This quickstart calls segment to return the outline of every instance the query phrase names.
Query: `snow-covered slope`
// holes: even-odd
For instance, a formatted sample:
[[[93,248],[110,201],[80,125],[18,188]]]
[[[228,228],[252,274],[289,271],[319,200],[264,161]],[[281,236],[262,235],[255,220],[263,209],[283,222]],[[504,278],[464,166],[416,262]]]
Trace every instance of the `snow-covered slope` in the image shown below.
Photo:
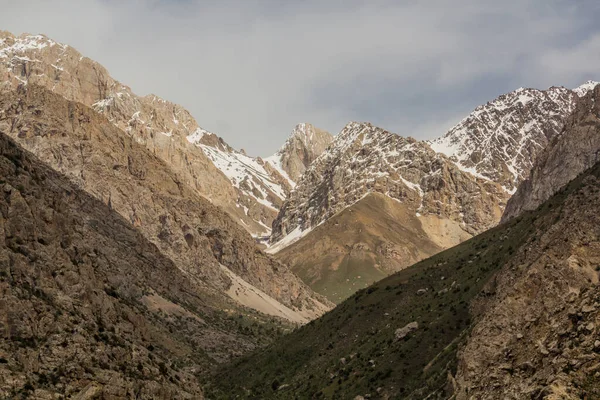
[[[253,217],[264,229],[257,234],[261,236],[269,235],[271,230],[270,224],[287,196],[291,188],[289,178],[283,176],[267,164],[259,157],[253,158],[240,151],[235,150],[221,138],[210,132],[204,131],[191,134],[186,138],[190,143],[198,147],[227,178],[238,193],[237,205],[243,209],[244,214]]]
[[[566,118],[573,110],[577,97],[583,95],[598,83],[589,81],[573,90],[562,87],[552,87],[546,90],[528,89],[521,88],[476,108],[473,112],[440,138],[430,141],[431,147],[436,151],[451,157],[462,170],[481,176],[501,184],[510,193],[514,193],[518,184],[527,177],[537,155],[548,143],[554,137],[560,134]]]
[[[287,196],[295,186],[295,181],[305,169],[330,143],[332,139],[330,134],[316,128],[310,124],[303,123],[296,126],[292,133],[280,150],[275,154],[264,159],[260,157],[250,157],[242,151],[235,150],[221,138],[214,134],[204,130],[196,131],[186,138],[189,142],[201,149],[212,162],[229,180],[238,193],[237,203],[246,215],[250,216],[264,228],[256,234],[260,236],[268,236],[271,231],[271,224]]]

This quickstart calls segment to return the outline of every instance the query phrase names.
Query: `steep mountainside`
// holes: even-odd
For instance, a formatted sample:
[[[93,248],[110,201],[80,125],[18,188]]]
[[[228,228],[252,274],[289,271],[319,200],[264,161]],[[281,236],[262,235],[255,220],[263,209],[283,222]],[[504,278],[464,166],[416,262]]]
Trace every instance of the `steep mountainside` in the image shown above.
[[[296,181],[312,161],[318,157],[332,141],[332,136],[328,133],[318,129],[309,124],[299,124],[294,130],[282,148],[274,155],[263,159],[259,157],[250,157],[242,151],[238,151],[232,148],[220,138],[212,133],[204,132],[188,137],[189,141],[200,148],[219,170],[225,174],[235,188],[245,196],[238,198],[238,206],[242,207],[245,214],[251,217],[263,227],[263,231],[253,232],[263,236],[270,235],[272,222],[276,217],[283,202],[295,185]],[[242,225],[246,223],[241,219]]]
[[[552,87],[547,90],[527,89],[522,88],[499,97],[491,102],[476,108],[473,112],[440,138],[430,141],[430,145],[435,151],[443,153],[454,160],[459,168],[486,178],[500,184],[508,191],[513,193],[521,182],[527,178],[537,156],[551,140],[559,135],[567,118],[573,110],[577,98],[584,95],[598,83],[590,81],[573,90],[562,87]]]
[[[319,129],[308,123],[303,123],[296,126],[291,135],[277,153],[264,159],[290,181],[292,188],[300,177],[312,162],[325,151],[325,149],[333,142],[333,136],[329,133]]]
[[[272,246],[267,250],[289,265],[316,290],[337,302],[374,279],[398,270],[466,239],[495,225],[501,216],[508,194],[499,185],[461,170],[445,156],[435,152],[424,142],[402,137],[366,123],[349,123],[335,139],[333,143],[306,171],[286,201],[273,225]],[[366,198],[370,193],[379,193],[388,199],[381,199],[386,206],[380,209],[372,206],[360,207],[360,218],[349,218],[339,227],[334,217],[345,210]],[[391,228],[380,218],[401,218],[407,225],[402,229]],[[344,288],[339,283],[349,281],[348,287]]]
[[[515,194],[508,203],[502,218],[505,221],[527,210],[535,209],[563,186],[583,171],[590,167],[600,160],[600,85],[580,99],[574,112],[566,121],[563,134],[550,142],[550,143],[537,160],[528,179],[520,186]]]
[[[600,164],[596,164],[538,208],[395,274],[359,292],[319,319],[280,339],[267,349],[225,366],[214,378],[207,390],[212,398],[370,398],[443,399],[455,395],[459,399],[521,399],[525,398],[572,399],[600,397],[600,378],[597,372],[600,359],[600,290],[598,284],[600,258]]]
[[[355,203],[370,192],[379,192],[404,203],[418,214],[426,216],[433,215],[460,224],[466,232],[473,234],[484,230],[495,224],[501,214],[507,194],[496,184],[476,177],[459,169],[443,155],[437,154],[425,143],[411,138],[405,138],[369,124],[352,122],[337,135],[333,143],[305,172],[294,191],[286,201],[277,219],[274,223],[271,241],[275,243],[294,231],[306,233],[338,212]]]
[[[280,306],[267,308],[251,299],[228,294],[251,307],[300,322],[318,315],[328,308],[327,302],[314,293],[286,267],[257,249],[253,240],[243,228],[217,207],[186,186],[165,162],[149,152],[147,148],[114,126],[103,116],[79,103],[71,102],[39,86],[30,84],[16,91],[7,92],[0,96],[0,129],[51,166],[66,175],[82,188],[115,210],[138,229],[188,276],[199,284],[225,292],[234,284],[233,274],[279,302]]]
[[[107,205],[91,196],[23,150],[5,135],[0,133],[0,397],[8,399],[90,399],[94,398],[113,399],[131,398],[148,399],[197,399],[203,397],[198,374],[231,357],[266,344],[285,326],[278,320],[241,307],[220,292],[207,287],[180,269],[126,220]],[[107,133],[114,133],[115,128],[108,124]]]
[[[429,236],[423,225],[425,221],[401,203],[382,194],[375,192],[366,196],[353,205],[346,208],[317,227],[308,235],[277,253],[277,258],[287,265],[293,266],[292,270],[312,288],[337,303],[345,299],[357,291],[399,270],[469,238],[469,234],[464,231],[456,224],[449,224],[440,228],[441,235],[434,237]],[[441,239],[437,244],[433,239]]]
[[[3,77],[0,89],[14,89],[20,85],[35,84],[43,86],[67,99],[82,103],[105,115],[110,121],[167,163],[179,176],[181,181],[225,210],[251,233],[262,234],[268,231],[286,192],[285,180],[277,173],[265,175],[254,161],[249,162],[238,152],[234,151],[219,138],[210,140],[210,142],[220,142],[228,149],[225,160],[217,155],[211,146],[197,146],[207,131],[201,128],[186,109],[153,95],[141,97],[134,94],[131,89],[112,78],[106,69],[69,46],[58,43],[42,35],[23,35],[16,37],[9,33],[0,31],[0,73]],[[230,172],[229,164],[233,162],[233,177]]]
[[[238,198],[236,205],[242,209],[244,214],[250,217],[262,227],[259,231],[246,224],[245,218],[241,218],[240,222],[252,233],[258,236],[270,235],[272,222],[277,215],[278,211],[291,189],[293,182],[266,163],[259,157],[255,158],[249,157],[243,152],[233,149],[219,137],[209,132],[205,132],[187,138],[191,143],[200,148],[219,170],[224,173],[234,187],[243,195]]]

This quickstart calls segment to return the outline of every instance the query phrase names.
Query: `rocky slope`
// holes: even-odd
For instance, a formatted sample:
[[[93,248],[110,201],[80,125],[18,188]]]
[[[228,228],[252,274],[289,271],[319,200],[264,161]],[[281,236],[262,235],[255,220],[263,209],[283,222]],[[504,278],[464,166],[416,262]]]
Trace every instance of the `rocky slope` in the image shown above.
[[[552,216],[556,221],[522,246],[513,262],[503,268],[485,290],[493,296],[479,298],[472,306],[476,323],[464,348],[460,350],[456,386],[457,399],[519,399],[524,398],[569,399],[600,398],[600,285],[600,163],[591,169],[541,207],[558,207]],[[534,228],[539,229],[544,222],[533,221]]]
[[[600,324],[600,288],[599,284],[600,248],[600,166],[599,162],[536,209],[397,273],[357,293],[329,313],[279,340],[266,350],[223,367],[207,389],[212,398],[306,398],[505,399],[541,398],[550,399],[596,398],[600,396],[600,342],[597,337]]]
[[[568,182],[600,160],[600,85],[594,89],[586,91],[580,99],[573,113],[566,121],[562,135],[553,139],[536,161],[528,179],[521,185],[508,203],[502,218],[503,222],[525,211],[535,209]]]
[[[188,277],[205,286],[225,292],[232,286],[231,272],[291,310],[294,321],[301,322],[320,314],[328,308],[328,303],[315,294],[284,266],[258,250],[253,240],[244,229],[220,209],[203,198],[183,183],[164,161],[152,154],[147,148],[113,125],[102,115],[80,103],[69,101],[39,86],[29,84],[16,91],[9,91],[0,96],[0,130],[14,138],[24,147],[37,155],[45,162],[71,179],[79,186],[120,214],[141,232],[181,269]],[[281,315],[281,311],[273,310],[274,315]]]
[[[197,399],[203,396],[198,375],[235,355],[263,346],[287,326],[279,320],[244,308],[220,292],[204,285],[179,268],[125,219],[106,204],[93,197],[22,149],[5,135],[0,135],[0,398],[15,399],[101,398],[106,399],[138,398],[143,399]],[[104,129],[111,135],[116,129],[107,123]],[[77,119],[81,115],[70,102]],[[126,140],[114,138],[125,145]],[[54,131],[59,136],[66,132]]]
[[[435,153],[426,143],[410,138],[405,138],[369,124],[351,122],[335,138],[333,143],[305,172],[294,191],[286,201],[273,226],[271,241],[275,243],[294,231],[306,233],[343,209],[355,203],[369,193],[378,192],[404,203],[418,214],[424,216],[432,215],[455,222],[471,234],[483,231],[493,225],[499,217],[507,196],[498,185],[462,171],[443,155]]]
[[[308,235],[277,253],[277,258],[287,265],[293,266],[292,270],[314,290],[328,297],[331,301],[338,303],[359,290],[399,270],[455,244],[467,239],[471,236],[456,225],[446,225],[442,235],[435,237],[441,241],[436,243],[423,227],[423,221],[409,208],[383,194],[375,192],[366,196],[353,205],[346,208],[317,227]]]
[[[508,191],[513,193],[521,182],[527,178],[537,156],[551,140],[559,135],[567,118],[574,108],[577,98],[584,95],[599,83],[590,81],[573,90],[562,87],[553,87],[543,90],[521,88],[501,96],[494,100],[476,108],[473,112],[440,138],[430,141],[430,145],[435,151],[443,153],[454,160],[459,168],[501,184]]]
[[[286,180],[275,171],[265,171],[261,161],[251,159],[232,149],[221,139],[201,128],[186,109],[153,95],[138,96],[128,87],[112,78],[107,70],[95,61],[83,56],[73,48],[56,42],[42,35],[27,35],[15,36],[7,32],[0,31],[0,89],[11,90],[21,85],[34,84],[40,85],[70,100],[82,103],[105,115],[113,124],[130,135],[167,163],[179,176],[181,181],[228,212],[236,222],[240,222],[252,234],[266,234],[288,189]]]
[[[268,251],[287,263],[314,288],[339,302],[340,282],[347,279],[353,282],[358,279],[362,285],[372,282],[358,277],[377,277],[396,271],[485,230],[496,224],[502,213],[508,194],[499,185],[461,170],[447,157],[432,150],[427,143],[399,136],[367,123],[350,123],[335,138],[331,146],[310,165],[285,203],[273,225],[272,244]],[[384,209],[361,215],[360,222],[344,224],[343,233],[330,219],[364,199],[369,193],[378,193],[389,198],[390,215],[401,216],[407,227],[396,231],[382,240],[383,235],[366,226],[381,226],[380,217],[387,217]],[[338,269],[343,264],[356,265],[350,277],[346,268]],[[330,240],[321,241],[322,232],[331,232]],[[424,244],[422,249],[416,250],[417,243]],[[349,242],[350,238],[358,240],[360,236],[360,242]],[[327,224],[326,228],[316,229],[323,224]],[[336,262],[330,263],[334,253]],[[361,246],[360,252],[356,251],[355,246]],[[349,294],[347,290],[343,290],[344,297]]]
[[[265,158],[265,161],[270,164],[284,176],[290,181],[292,188],[304,172],[315,159],[322,154],[333,141],[333,136],[329,133],[319,129],[308,123],[301,123],[296,126],[291,135],[286,141],[284,145],[272,156]]]
[[[238,206],[243,209],[244,213],[260,224],[264,230],[258,232],[250,230],[258,236],[269,236],[271,232],[271,225],[283,202],[295,186],[295,182],[313,160],[330,144],[332,137],[329,133],[318,129],[309,124],[299,124],[294,130],[282,148],[274,155],[263,159],[259,157],[250,157],[242,151],[238,151],[232,148],[219,137],[209,132],[204,132],[188,137],[189,141],[201,149],[219,170],[225,174],[237,191],[241,194],[237,201]],[[242,224],[250,228],[243,219],[241,219]]]

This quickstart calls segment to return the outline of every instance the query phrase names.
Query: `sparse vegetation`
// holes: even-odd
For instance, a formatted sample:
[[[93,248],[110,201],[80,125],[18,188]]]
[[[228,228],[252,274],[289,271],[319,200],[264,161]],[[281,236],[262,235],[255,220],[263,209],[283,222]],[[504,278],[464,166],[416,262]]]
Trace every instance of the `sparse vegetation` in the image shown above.
[[[353,398],[356,394],[421,399],[433,393],[443,395],[448,372],[455,374],[457,349],[469,333],[473,322],[468,308],[476,296],[487,296],[482,290],[497,271],[519,252],[522,245],[532,241],[554,223],[565,199],[581,183],[578,179],[537,210],[486,232],[470,240],[410,267],[356,293],[323,317],[282,338],[267,349],[242,358],[220,369],[212,378],[207,388],[208,397],[217,399],[240,398]],[[413,321],[418,322],[419,328],[399,341],[394,339],[394,331]],[[269,382],[276,382],[282,389],[274,391]],[[599,165],[594,172],[600,174]]]

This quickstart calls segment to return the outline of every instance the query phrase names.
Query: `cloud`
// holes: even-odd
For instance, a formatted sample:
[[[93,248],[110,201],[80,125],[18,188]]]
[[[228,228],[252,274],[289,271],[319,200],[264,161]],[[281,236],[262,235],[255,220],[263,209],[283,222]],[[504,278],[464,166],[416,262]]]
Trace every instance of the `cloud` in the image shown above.
[[[279,147],[297,122],[310,122],[336,133],[350,120],[370,121],[400,134],[426,139],[443,134],[449,121],[458,120],[478,105],[519,86],[546,87],[553,85],[575,86],[587,79],[599,79],[600,28],[596,23],[600,10],[596,2],[584,0],[574,2],[565,0],[449,1],[315,1],[280,2],[264,0],[184,1],[100,0],[1,2],[0,26],[15,33],[42,33],[70,45],[106,66],[115,78],[132,87],[139,95],[153,93],[187,107],[202,126],[222,136],[235,147],[244,148],[251,154],[269,155]]]

